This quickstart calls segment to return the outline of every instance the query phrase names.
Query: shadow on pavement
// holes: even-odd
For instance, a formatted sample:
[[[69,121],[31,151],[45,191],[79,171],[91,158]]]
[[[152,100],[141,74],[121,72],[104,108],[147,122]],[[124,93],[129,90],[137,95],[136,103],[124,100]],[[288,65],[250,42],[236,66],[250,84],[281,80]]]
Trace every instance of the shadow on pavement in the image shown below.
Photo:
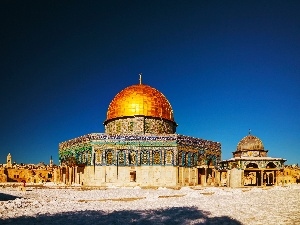
[[[167,209],[136,211],[126,210],[107,213],[103,211],[83,211],[69,212],[51,215],[39,215],[36,217],[20,217],[6,220],[0,219],[0,224],[5,225],[9,224],[20,225],[44,224],[51,225],[74,225],[91,224],[95,225],[100,224],[140,224],[145,225],[156,224],[184,225],[182,224],[211,224],[242,225],[239,221],[230,218],[226,216],[218,217],[209,217],[210,213],[198,209],[193,207],[175,207]]]
[[[7,194],[1,193],[0,194],[0,201],[5,201],[14,200],[18,198],[19,198],[19,197]]]

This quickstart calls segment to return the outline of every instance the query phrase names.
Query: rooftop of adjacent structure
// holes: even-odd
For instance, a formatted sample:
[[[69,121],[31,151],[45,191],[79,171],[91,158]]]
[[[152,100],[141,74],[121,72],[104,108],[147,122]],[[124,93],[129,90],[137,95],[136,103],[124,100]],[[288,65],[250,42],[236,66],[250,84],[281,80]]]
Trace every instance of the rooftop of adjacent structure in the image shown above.
[[[243,157],[238,157],[232,158],[225,160],[221,160],[224,162],[241,161],[279,161],[283,160],[286,161],[286,159],[281,158],[265,157],[250,157],[252,156],[248,157],[242,156]]]

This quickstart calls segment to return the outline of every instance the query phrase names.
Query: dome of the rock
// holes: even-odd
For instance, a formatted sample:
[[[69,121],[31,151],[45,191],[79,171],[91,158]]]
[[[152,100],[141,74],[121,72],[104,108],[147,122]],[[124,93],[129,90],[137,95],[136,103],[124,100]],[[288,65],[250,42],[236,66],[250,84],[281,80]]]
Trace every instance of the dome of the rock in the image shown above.
[[[134,116],[138,115],[159,118],[168,120],[174,122],[173,111],[171,105],[165,96],[160,92],[156,89],[148,85],[142,84],[136,84],[128,87],[119,92],[114,98],[111,102],[108,108],[106,120],[107,121],[118,118]]]
[[[259,138],[249,134],[240,141],[237,146],[237,151],[257,150],[264,150],[264,146],[263,143]]]

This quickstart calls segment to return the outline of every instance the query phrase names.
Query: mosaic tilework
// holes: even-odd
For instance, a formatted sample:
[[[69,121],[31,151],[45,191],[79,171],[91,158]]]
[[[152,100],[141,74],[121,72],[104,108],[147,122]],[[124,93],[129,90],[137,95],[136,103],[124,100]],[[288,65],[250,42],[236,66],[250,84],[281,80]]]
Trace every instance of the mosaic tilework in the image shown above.
[[[119,166],[129,166],[134,165],[138,166],[155,165],[163,165],[191,167],[198,165],[205,165],[209,164],[216,165],[221,155],[221,147],[220,143],[176,134],[166,135],[112,135],[97,133],[93,133],[61,143],[60,144],[59,158],[61,162],[69,163],[73,163],[90,165],[94,164],[98,166],[104,165]]]
[[[151,118],[146,118],[142,116],[138,117],[133,117],[116,119],[108,122],[105,126],[105,133],[112,134],[171,134],[175,133],[176,129],[176,125],[175,123],[168,120],[163,119]]]
[[[92,133],[82,136],[63,142],[62,141],[59,145],[59,152],[63,152],[67,150],[68,149],[80,146],[84,146],[91,145],[91,143],[111,143],[116,144],[114,143],[133,144],[133,145],[136,143],[141,144],[155,141],[156,145],[160,143],[163,145],[165,143],[170,146],[170,142],[174,143],[177,139],[178,134],[164,135],[123,135],[116,135],[118,134],[109,135],[105,133]]]

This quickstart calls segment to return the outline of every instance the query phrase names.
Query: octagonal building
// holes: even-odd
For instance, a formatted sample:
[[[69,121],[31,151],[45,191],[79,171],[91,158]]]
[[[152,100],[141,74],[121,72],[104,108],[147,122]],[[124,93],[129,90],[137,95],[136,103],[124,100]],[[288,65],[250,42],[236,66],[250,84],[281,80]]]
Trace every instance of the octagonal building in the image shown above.
[[[169,101],[160,91],[146,84],[142,84],[140,78],[140,83],[127,87],[116,94],[109,105],[104,123],[106,133],[92,133],[59,143],[59,158],[61,166],[60,175],[60,181],[69,184],[78,184],[92,186],[161,186],[208,185],[213,185],[219,179],[215,179],[218,173],[214,168],[221,159],[221,143],[183,135],[176,134],[177,123],[175,122],[173,109]]]

